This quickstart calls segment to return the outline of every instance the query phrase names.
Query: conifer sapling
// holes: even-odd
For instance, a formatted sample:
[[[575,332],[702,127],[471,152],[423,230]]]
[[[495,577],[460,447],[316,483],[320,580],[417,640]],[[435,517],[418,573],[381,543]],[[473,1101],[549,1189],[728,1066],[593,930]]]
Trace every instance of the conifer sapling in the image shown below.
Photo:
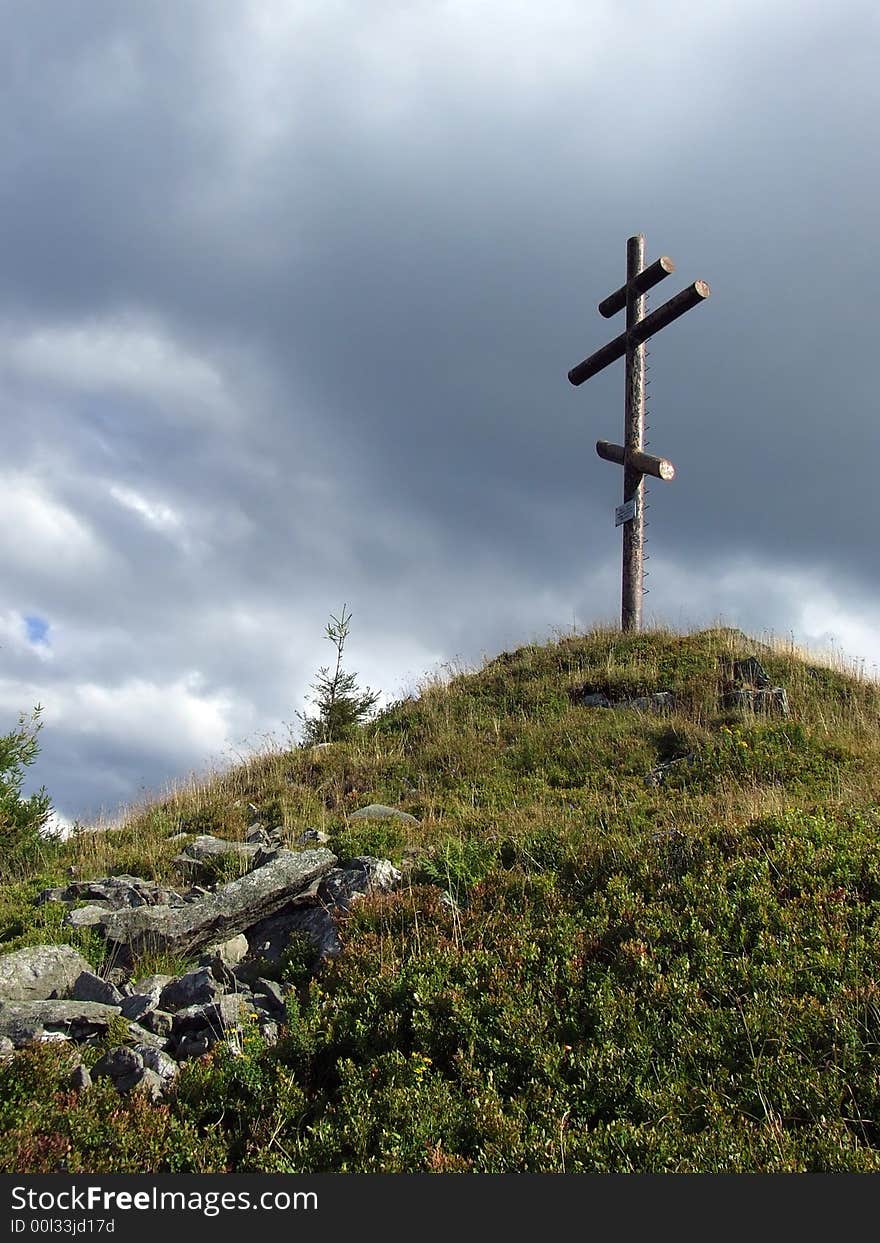
[[[345,672],[341,667],[344,645],[350,631],[351,615],[344,604],[339,617],[332,615],[326,629],[326,636],[336,647],[335,666],[331,675],[330,666],[321,666],[312,687],[316,695],[309,697],[317,709],[317,715],[310,717],[297,713],[303,723],[303,745],[342,741],[349,739],[375,706],[380,696],[368,687],[362,691],[357,688],[357,675]]]

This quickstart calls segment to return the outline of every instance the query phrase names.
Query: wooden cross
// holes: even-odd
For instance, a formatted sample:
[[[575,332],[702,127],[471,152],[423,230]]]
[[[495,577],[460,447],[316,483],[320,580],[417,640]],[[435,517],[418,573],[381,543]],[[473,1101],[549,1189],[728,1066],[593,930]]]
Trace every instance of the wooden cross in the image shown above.
[[[624,467],[623,504],[616,510],[616,525],[623,525],[623,548],[621,625],[623,630],[641,630],[644,565],[644,530],[643,499],[645,474],[670,481],[676,473],[672,462],[643,452],[645,409],[645,343],[653,335],[707,298],[711,290],[704,281],[697,280],[649,315],[644,314],[646,293],[675,270],[674,262],[665,255],[649,267],[644,268],[645,240],[643,234],[628,238],[626,283],[598,305],[599,313],[607,319],[625,308],[626,324],[624,332],[568,372],[568,380],[577,387],[619,358],[625,355],[625,400],[624,445],[599,440],[595,446],[599,457]]]

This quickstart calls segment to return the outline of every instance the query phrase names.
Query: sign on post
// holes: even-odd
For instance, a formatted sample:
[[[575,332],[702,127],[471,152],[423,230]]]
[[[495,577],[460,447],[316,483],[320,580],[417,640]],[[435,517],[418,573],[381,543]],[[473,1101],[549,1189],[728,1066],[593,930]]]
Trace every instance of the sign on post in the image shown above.
[[[619,526],[634,519],[637,509],[637,498],[635,497],[629,501],[616,507],[615,512],[615,527]]]
[[[645,237],[637,234],[627,240],[626,283],[599,304],[599,313],[608,318],[625,308],[626,320],[624,332],[569,371],[568,380],[577,387],[620,357],[625,357],[624,444],[619,445],[599,440],[595,446],[598,456],[623,467],[623,503],[615,509],[615,526],[623,526],[622,592],[621,625],[623,630],[641,629],[644,570],[644,477],[648,475],[668,481],[674,477],[675,469],[669,460],[644,453],[645,388],[645,341],[694,307],[702,304],[710,294],[709,285],[700,280],[694,282],[649,315],[645,316],[645,294],[675,270],[674,262],[666,256],[645,267]]]

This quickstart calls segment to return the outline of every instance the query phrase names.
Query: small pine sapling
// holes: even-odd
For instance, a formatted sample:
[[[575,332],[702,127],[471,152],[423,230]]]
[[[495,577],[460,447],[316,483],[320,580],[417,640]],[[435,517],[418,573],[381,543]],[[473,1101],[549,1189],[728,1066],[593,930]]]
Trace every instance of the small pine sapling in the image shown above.
[[[358,727],[367,718],[379,699],[379,693],[371,691],[369,687],[362,691],[357,688],[357,675],[342,670],[342,659],[345,642],[350,632],[351,615],[344,604],[339,618],[332,616],[326,628],[326,636],[336,647],[335,666],[331,675],[330,666],[321,667],[312,686],[315,695],[307,698],[316,706],[317,714],[311,717],[297,713],[303,723],[303,744],[307,745],[348,740]]]

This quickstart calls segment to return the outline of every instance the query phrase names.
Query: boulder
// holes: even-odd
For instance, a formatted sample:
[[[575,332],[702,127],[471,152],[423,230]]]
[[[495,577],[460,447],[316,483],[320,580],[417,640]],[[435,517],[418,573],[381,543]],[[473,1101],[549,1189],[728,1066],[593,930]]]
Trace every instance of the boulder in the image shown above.
[[[70,1087],[75,1091],[79,1091],[86,1090],[92,1086],[92,1078],[89,1070],[85,1065],[79,1064],[71,1071],[68,1082]]]
[[[69,910],[63,922],[70,927],[79,928],[96,926],[113,908],[108,905],[100,905],[92,903]]]
[[[622,700],[613,706],[617,708],[634,710],[642,712],[665,713],[672,711],[675,705],[673,692],[661,691],[648,695]]]
[[[63,1000],[0,1001],[0,1037],[7,1037],[16,1048],[37,1042],[68,1039],[82,1041],[104,1036],[112,1020],[120,1017],[118,1008],[94,1002]]]
[[[371,804],[353,812],[349,817],[349,820],[395,819],[402,822],[418,824],[418,819],[414,816],[401,810],[380,804]]]
[[[16,1048],[37,1042],[60,1041],[91,1042],[105,1037],[112,1021],[122,1019],[119,1008],[95,1002],[67,1000],[39,1001],[0,1002],[0,1038],[7,1037]],[[134,1042],[162,1048],[164,1041],[134,1022],[125,1022],[128,1037]]]
[[[612,706],[609,697],[603,693],[599,692],[581,692],[576,696],[576,701],[580,706],[589,707],[608,708]]]
[[[152,905],[180,905],[183,899],[179,893],[151,881],[126,874],[100,878],[94,880],[73,882],[64,889],[57,900],[68,902],[92,902],[115,909],[135,908]],[[55,893],[59,891],[51,890],[43,894]]]
[[[754,655],[734,662],[734,680],[738,685],[753,687],[757,689],[766,689],[771,687],[771,679],[759,661]]]
[[[329,836],[324,832],[314,828],[306,828],[297,839],[295,844],[299,846],[303,846],[311,844],[323,845],[329,842]]]
[[[70,945],[43,945],[23,948],[0,956],[0,1001],[35,1001],[68,997],[78,978],[85,972],[92,973],[92,966]]]
[[[226,941],[208,948],[203,955],[201,965],[212,967],[219,966],[231,968],[238,964],[247,954],[249,947],[247,938],[242,932]]]
[[[361,856],[345,862],[342,866],[327,873],[319,886],[318,895],[324,901],[346,910],[354,899],[375,892],[392,890],[403,881],[402,873],[387,860],[366,856]]]
[[[144,1028],[164,1041],[170,1036],[173,1024],[173,1014],[157,1009],[149,1011],[142,1019]]]
[[[108,1077],[119,1092],[125,1094],[134,1090],[144,1091],[155,1103],[161,1099],[165,1087],[176,1071],[164,1074],[149,1063],[163,1067],[162,1059],[172,1064],[171,1059],[151,1048],[131,1049],[124,1046],[117,1046],[106,1053],[92,1068],[93,1078]]]
[[[101,978],[90,971],[84,971],[77,979],[70,994],[71,999],[82,1001],[92,1001],[113,1006],[120,1006],[123,1001],[123,994],[111,983]]]
[[[771,687],[766,689],[755,689],[743,688],[732,691],[724,698],[724,706],[752,712],[759,715],[774,715],[787,717],[790,711],[787,691],[781,687]]]
[[[175,979],[165,986],[159,997],[158,1009],[173,1012],[192,1006],[209,1004],[217,1000],[223,990],[209,967],[203,967]]]
[[[264,866],[226,885],[201,899],[176,908],[158,906],[129,911],[119,911],[107,916],[102,923],[104,934],[112,950],[124,959],[145,950],[192,951],[241,932],[278,911],[295,895],[332,868],[338,860],[328,849],[319,848],[300,852],[282,850]]]

